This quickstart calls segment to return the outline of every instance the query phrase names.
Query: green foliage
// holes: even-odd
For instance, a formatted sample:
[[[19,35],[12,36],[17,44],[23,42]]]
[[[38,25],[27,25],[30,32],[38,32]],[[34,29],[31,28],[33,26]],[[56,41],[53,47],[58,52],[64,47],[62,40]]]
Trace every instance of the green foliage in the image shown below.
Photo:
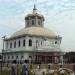
[[[54,73],[46,72],[48,73],[43,72],[43,75],[54,75]]]
[[[54,73],[46,73],[46,75],[54,75]]]
[[[3,70],[1,74],[2,75],[10,75],[11,73],[11,72],[7,70]]]

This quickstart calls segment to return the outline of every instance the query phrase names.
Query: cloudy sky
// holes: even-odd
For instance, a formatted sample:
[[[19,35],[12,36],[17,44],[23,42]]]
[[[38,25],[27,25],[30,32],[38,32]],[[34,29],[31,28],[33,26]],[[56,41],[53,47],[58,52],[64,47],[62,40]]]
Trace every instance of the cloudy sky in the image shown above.
[[[61,50],[62,49],[64,51],[75,51],[75,20],[74,22],[75,18],[75,0],[37,0],[37,1],[35,0],[38,13],[43,14],[45,18],[45,24],[44,24],[46,28],[48,28],[55,32],[59,35],[62,36]],[[33,0],[0,0],[0,52],[2,48],[2,36],[6,35],[9,36],[11,35],[16,31],[24,27],[25,25],[24,21],[24,17],[27,15],[25,14],[32,13],[33,6],[34,4]]]

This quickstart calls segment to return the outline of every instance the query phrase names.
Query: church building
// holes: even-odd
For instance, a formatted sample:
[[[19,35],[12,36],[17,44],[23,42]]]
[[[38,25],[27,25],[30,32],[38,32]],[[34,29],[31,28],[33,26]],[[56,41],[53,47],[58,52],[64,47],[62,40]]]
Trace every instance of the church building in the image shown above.
[[[60,63],[61,61],[61,56],[62,52],[60,48],[60,44],[61,44],[62,37],[61,37],[52,31],[44,27],[44,23],[45,19],[44,16],[38,13],[37,14],[37,10],[35,6],[35,4],[33,10],[31,14],[27,14],[25,18],[25,27],[18,31],[12,34],[9,38],[5,38],[4,41],[4,50],[2,51],[3,57],[3,61],[7,63],[11,63],[13,60],[17,60],[18,63],[20,63],[25,60],[28,60],[29,63],[37,63],[41,64],[44,63],[42,64],[49,63]]]

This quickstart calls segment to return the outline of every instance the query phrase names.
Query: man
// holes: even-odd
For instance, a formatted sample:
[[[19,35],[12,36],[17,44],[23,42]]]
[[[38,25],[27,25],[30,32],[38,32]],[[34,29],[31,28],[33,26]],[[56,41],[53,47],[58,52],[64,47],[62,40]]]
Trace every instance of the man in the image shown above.
[[[12,73],[12,75],[18,75],[17,72],[18,74],[17,70],[17,66],[16,61],[15,59],[12,63],[11,69]]]
[[[26,59],[22,65],[22,75],[26,75],[27,69],[27,61]]]

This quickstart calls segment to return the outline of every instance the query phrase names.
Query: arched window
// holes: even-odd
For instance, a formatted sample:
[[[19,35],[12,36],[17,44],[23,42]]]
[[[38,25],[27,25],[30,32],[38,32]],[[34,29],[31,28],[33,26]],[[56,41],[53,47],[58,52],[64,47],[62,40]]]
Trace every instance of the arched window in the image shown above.
[[[12,48],[12,41],[10,44],[10,48]]]
[[[29,46],[32,46],[32,40],[30,38],[29,42]]]
[[[55,44],[57,44],[57,41],[55,41]]]
[[[16,48],[16,40],[14,43],[14,48]]]
[[[18,59],[18,56],[16,56],[16,59]]]
[[[29,25],[29,21],[27,19],[26,24]]]
[[[23,46],[25,46],[25,40],[23,40]]]
[[[41,40],[41,44],[42,46],[42,42]]]
[[[22,46],[21,45],[20,39],[18,42],[18,47]]]
[[[32,20],[32,25],[34,25],[34,20]]]
[[[21,56],[21,60],[22,59],[25,57]]]

